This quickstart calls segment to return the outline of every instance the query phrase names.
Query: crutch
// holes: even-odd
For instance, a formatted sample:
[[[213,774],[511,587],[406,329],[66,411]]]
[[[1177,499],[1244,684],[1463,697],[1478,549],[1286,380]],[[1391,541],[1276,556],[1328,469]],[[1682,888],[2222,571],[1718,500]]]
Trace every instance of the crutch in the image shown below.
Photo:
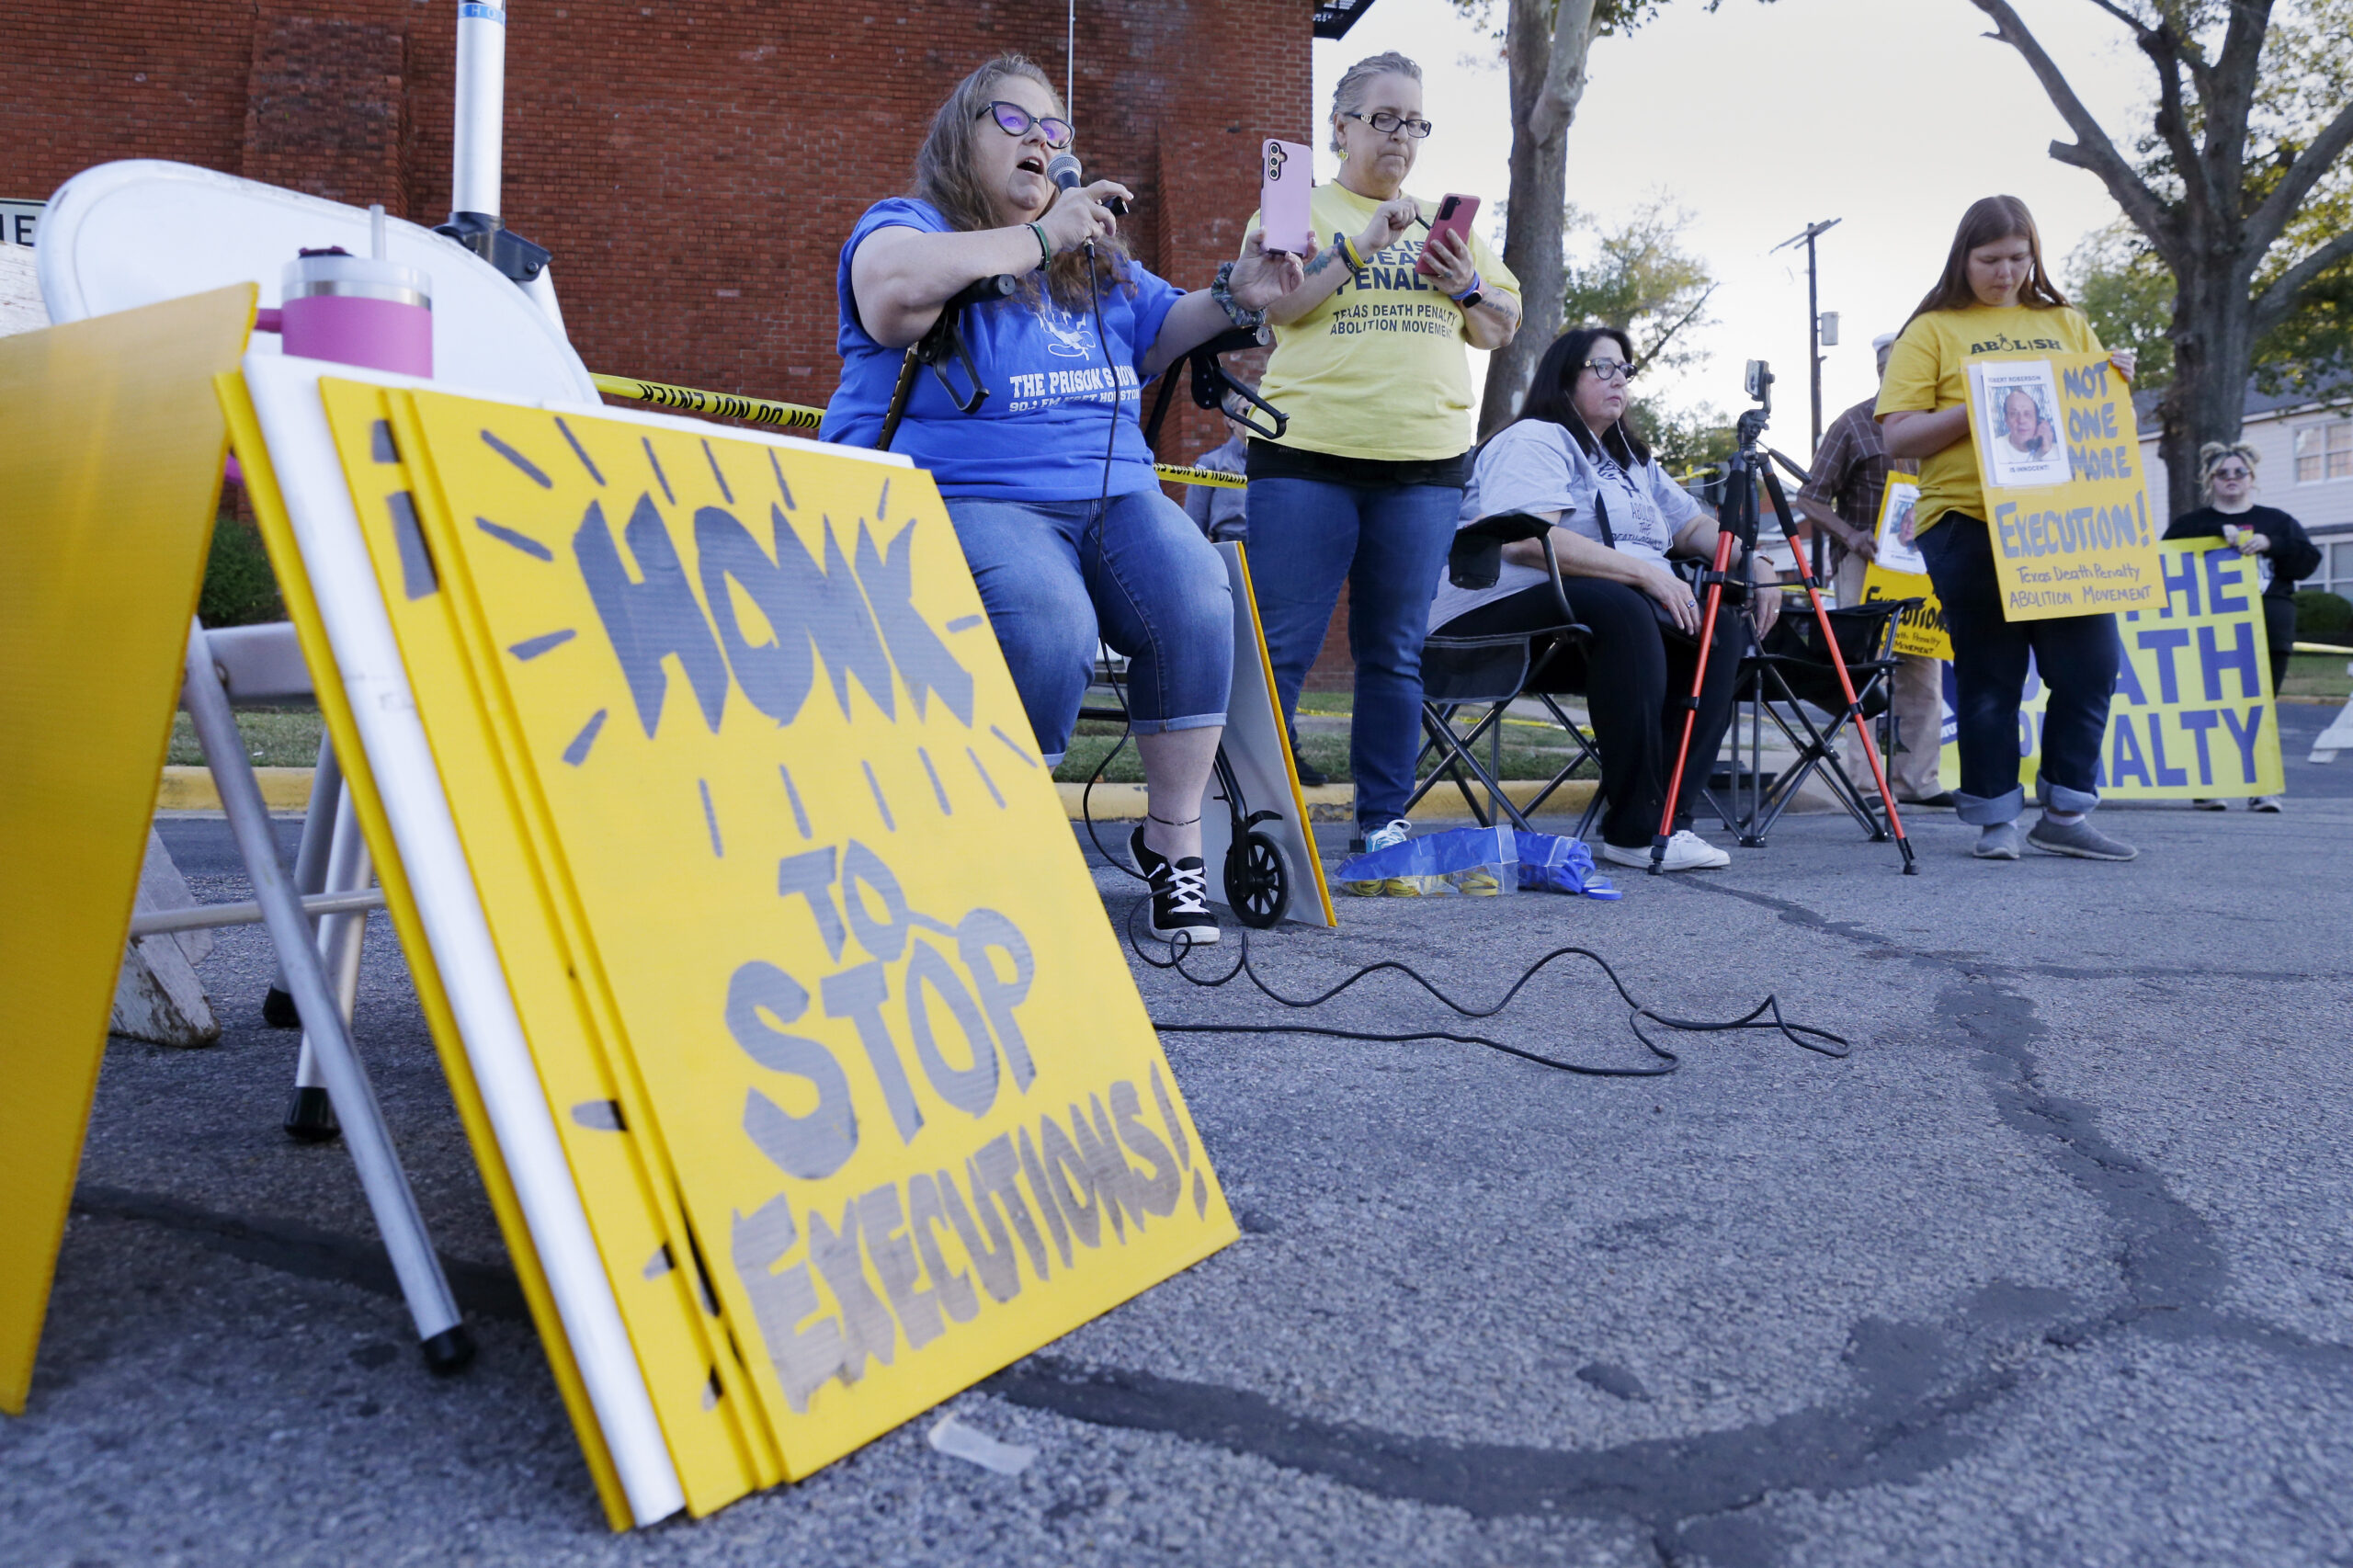
[[[322,874],[322,891],[330,893],[364,892],[373,870],[349,790],[342,787],[339,773],[328,809],[331,849]],[[339,1015],[347,1030],[354,1017],[367,910],[324,915],[319,921],[318,949],[326,972],[335,988]],[[306,1029],[301,1043],[294,1088],[283,1125],[288,1135],[302,1142],[323,1142],[335,1137],[340,1130],[312,1034]]]
[[[427,1366],[437,1372],[455,1371],[471,1360],[473,1349],[367,1076],[335,1004],[302,903],[281,863],[265,804],[199,621],[191,620],[182,699],[191,719],[298,1010],[315,1046],[316,1061],[340,1117],[358,1176],[412,1318]]]

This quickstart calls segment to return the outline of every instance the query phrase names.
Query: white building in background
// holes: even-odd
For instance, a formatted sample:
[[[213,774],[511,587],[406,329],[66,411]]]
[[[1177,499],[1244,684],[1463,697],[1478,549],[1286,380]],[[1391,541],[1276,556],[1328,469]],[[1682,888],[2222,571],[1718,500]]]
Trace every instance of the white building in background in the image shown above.
[[[2270,396],[2250,388],[2245,406],[2243,437],[2259,455],[2256,502],[2288,512],[2302,523],[2322,551],[2322,565],[2298,586],[2323,588],[2353,600],[2353,407],[2313,403],[2305,393]],[[2142,411],[2147,494],[2161,523],[2167,514],[2168,480],[2157,453],[2154,426],[2145,408]]]

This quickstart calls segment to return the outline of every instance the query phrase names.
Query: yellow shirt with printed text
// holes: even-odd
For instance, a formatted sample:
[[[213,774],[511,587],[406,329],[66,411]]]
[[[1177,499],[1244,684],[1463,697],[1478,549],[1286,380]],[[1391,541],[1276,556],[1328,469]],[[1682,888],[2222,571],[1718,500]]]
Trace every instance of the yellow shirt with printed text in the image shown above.
[[[1274,328],[1275,341],[1261,394],[1290,418],[1282,446],[1348,458],[1385,460],[1426,460],[1455,457],[1472,446],[1472,390],[1464,313],[1433,280],[1414,270],[1429,232],[1419,224],[1373,256],[1328,299],[1298,321]],[[1331,182],[1315,186],[1311,198],[1312,226],[1320,250],[1340,233],[1355,239],[1381,203]],[[1519,297],[1518,281],[1473,228],[1468,237],[1485,293]],[[1417,198],[1426,222],[1435,216],[1438,203]],[[1257,233],[1262,218],[1254,211],[1246,232]]]
[[[2072,307],[1972,307],[1964,310],[1927,312],[1912,319],[1893,345],[1874,414],[1881,420],[1896,412],[1937,412],[1967,403],[1967,367],[1973,362],[2101,352],[2102,346],[2086,316]],[[1915,529],[1924,532],[1949,511],[1984,519],[1985,510],[1972,440],[1968,434],[1921,461]]]

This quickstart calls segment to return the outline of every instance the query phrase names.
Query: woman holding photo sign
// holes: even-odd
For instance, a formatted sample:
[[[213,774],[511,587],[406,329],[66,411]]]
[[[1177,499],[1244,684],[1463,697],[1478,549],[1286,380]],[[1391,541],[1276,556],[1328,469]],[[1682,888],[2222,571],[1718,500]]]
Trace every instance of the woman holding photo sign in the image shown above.
[[[1899,334],[1876,407],[1890,457],[1921,461],[1915,538],[1946,614],[1953,647],[1961,782],[1954,796],[1960,819],[1982,829],[1972,853],[1982,859],[2016,860],[2021,852],[2018,711],[2029,659],[2051,693],[2042,730],[2039,791],[2044,813],[2022,842],[2045,852],[2090,859],[2131,860],[2138,850],[2094,828],[2087,814],[2097,806],[2101,748],[2121,650],[2111,613],[2017,621],[2006,619],[1972,435],[1967,387],[1972,367],[2102,351],[2097,335],[2047,277],[2031,213],[2017,198],[1980,199],[1962,215],[1942,277]],[[2006,426],[2013,412],[2026,439],[1987,432],[1989,453],[2015,444],[2015,461],[2038,448],[2042,414],[2031,396],[2005,394],[2001,407]],[[2119,375],[2131,377],[2134,356],[2120,350],[2109,358]]]
[[[1419,745],[1420,658],[1429,604],[1450,543],[1472,436],[1468,348],[1495,349],[1512,339],[1520,319],[1517,280],[1474,232],[1452,230],[1467,213],[1460,201],[1451,223],[1402,188],[1431,125],[1423,116],[1419,66],[1392,52],[1358,62],[1339,80],[1330,118],[1331,147],[1343,159],[1336,181],[1314,187],[1303,280],[1267,310],[1276,338],[1262,392],[1290,418],[1283,439],[1250,441],[1251,568],[1280,704],[1290,720],[1306,673],[1319,653],[1343,583],[1349,586],[1348,634],[1357,669],[1351,748],[1358,833],[1367,847],[1385,847],[1407,835],[1402,817]],[[1247,245],[1258,245],[1263,215],[1254,215]]]

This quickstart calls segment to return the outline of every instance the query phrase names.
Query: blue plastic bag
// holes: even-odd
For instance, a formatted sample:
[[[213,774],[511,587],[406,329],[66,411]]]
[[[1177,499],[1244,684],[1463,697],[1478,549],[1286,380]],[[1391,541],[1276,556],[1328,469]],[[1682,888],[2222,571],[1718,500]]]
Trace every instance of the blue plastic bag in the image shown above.
[[[1580,840],[1552,835],[1522,832],[1499,824],[1483,828],[1467,827],[1408,839],[1397,845],[1352,857],[1336,868],[1336,880],[1346,882],[1421,878],[1426,891],[1444,891],[1435,885],[1443,881],[1465,891],[1554,891],[1608,900],[1622,896],[1606,879],[1595,875],[1591,853]],[[1492,890],[1483,885],[1488,880],[1499,884]]]
[[[1624,896],[1608,879],[1596,874],[1594,858],[1587,846],[1576,838],[1532,832],[1515,832],[1519,883],[1523,890],[1561,892],[1612,902]]]

